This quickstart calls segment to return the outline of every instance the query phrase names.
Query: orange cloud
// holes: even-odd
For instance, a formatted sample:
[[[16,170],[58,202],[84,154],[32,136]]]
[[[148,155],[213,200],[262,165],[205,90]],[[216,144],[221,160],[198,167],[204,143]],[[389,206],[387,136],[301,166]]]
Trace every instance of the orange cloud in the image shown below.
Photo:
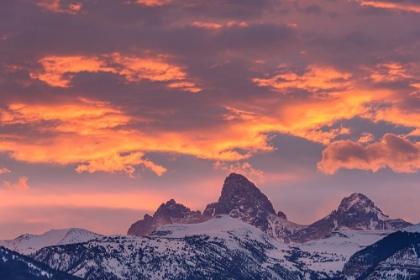
[[[173,1],[171,0],[136,0],[136,3],[148,6],[161,6],[169,4]]]
[[[252,81],[261,87],[267,87],[286,93],[290,89],[303,89],[312,92],[346,88],[349,84],[347,81],[352,75],[348,73],[341,73],[330,67],[317,65],[309,65],[304,74],[300,75],[291,71],[283,69],[282,73],[278,74],[271,78],[254,78]]]
[[[196,87],[196,84],[192,82],[174,82],[176,83],[171,83],[167,85],[167,88],[172,88],[181,89],[185,91],[189,91],[195,93],[202,91],[202,89],[198,87]]]
[[[222,24],[207,22],[194,22],[190,25],[202,28],[211,29],[217,29],[215,30],[222,28],[223,26]]]
[[[226,24],[226,25],[230,27],[233,26],[237,26],[246,27],[249,25],[245,22],[241,22],[231,21]]]
[[[134,177],[133,172],[134,174],[135,169],[132,165],[141,165],[148,169],[152,171],[159,176],[163,175],[167,170],[163,167],[153,163],[145,159],[143,159],[144,153],[138,152],[134,152],[127,155],[116,154],[109,155],[108,157],[95,159],[90,161],[86,164],[82,164],[77,167],[76,170],[79,173],[86,171],[90,173],[101,171],[113,173],[117,172],[123,172],[128,174],[132,177]]]
[[[412,173],[417,172],[420,167],[420,143],[413,143],[408,140],[395,135],[388,133],[383,138],[381,142],[374,143],[364,147],[361,144],[346,140],[337,141],[330,144],[322,153],[322,159],[318,164],[318,169],[325,174],[333,174],[341,168],[352,169],[371,170],[375,172],[382,168],[388,167],[395,172],[402,173]]]
[[[377,8],[388,9],[399,11],[408,11],[418,13],[420,13],[420,5],[416,5],[413,3],[408,4],[406,3],[401,2],[397,3],[386,2],[376,1],[360,1],[361,5],[364,6],[369,6]]]
[[[276,149],[270,145],[269,133],[285,133],[300,137],[327,145],[338,136],[349,134],[349,129],[343,127],[335,128],[337,122],[358,116],[376,121],[386,121],[416,127],[420,121],[418,114],[402,110],[398,105],[401,99],[394,91],[363,87],[347,73],[341,72],[330,67],[309,66],[302,74],[282,70],[283,81],[277,81],[280,88],[288,93],[280,102],[277,97],[261,99],[257,96],[248,102],[236,102],[229,105],[221,104],[226,110],[219,122],[203,127],[186,128],[181,131],[161,130],[153,125],[157,120],[131,117],[119,108],[113,107],[108,103],[79,98],[67,101],[63,104],[35,104],[13,103],[0,111],[0,125],[20,124],[29,126],[41,135],[53,135],[48,137],[29,138],[23,135],[4,135],[0,140],[0,151],[9,153],[13,159],[29,162],[41,162],[65,164],[77,164],[76,172],[121,172],[133,176],[137,167],[151,171],[161,176],[167,169],[144,158],[148,152],[191,155],[198,158],[230,162],[243,161],[260,152],[268,152]],[[167,87],[194,89],[194,83],[188,81],[184,72],[179,68],[168,69],[168,63],[162,62],[146,67],[143,59],[112,54],[87,58],[77,66],[68,66],[76,72],[82,69],[111,71],[125,76],[127,80],[145,79],[168,82]],[[70,74],[63,72],[68,61],[54,58],[52,65],[46,63],[45,69],[51,69],[51,75],[57,75],[59,82]],[[304,99],[293,97],[293,90],[305,89],[312,93]],[[388,66],[386,72],[401,73],[398,67]],[[371,105],[385,103],[386,107]],[[67,153],[68,147],[72,147],[72,153]],[[44,121],[48,121],[46,125],[38,125]],[[219,133],[207,133],[210,129]],[[361,137],[360,142],[370,140]],[[173,81],[173,77],[180,80]]]
[[[213,165],[214,170],[228,171],[226,172],[231,173],[233,173],[231,172],[242,174],[249,178],[253,181],[261,183],[265,182],[264,181],[264,172],[261,170],[256,169],[252,167],[252,165],[247,162],[245,162],[241,163],[237,162],[234,164],[228,165],[224,162],[216,161]]]
[[[191,22],[191,26],[200,27],[198,28],[203,28],[211,30],[218,30],[224,27],[230,27],[237,26],[242,27],[246,27],[249,25],[245,22],[242,22],[230,21],[226,23],[222,23],[206,22],[202,22],[196,21],[192,23]]]
[[[43,58],[38,62],[42,64],[44,71],[42,72],[31,72],[30,77],[34,79],[38,79],[47,83],[52,86],[57,87],[69,87],[71,80],[76,73],[83,72],[99,72],[99,71],[116,73],[116,70],[105,66],[105,62],[100,60],[98,57],[69,56],[65,57],[53,56]]]
[[[122,172],[133,176],[136,166],[140,166],[161,176],[167,169],[144,158],[145,153],[152,152],[176,153],[193,155],[199,158],[234,161],[247,158],[259,151],[268,151],[274,149],[267,144],[267,136],[259,131],[245,131],[242,126],[236,123],[224,123],[216,125],[215,129],[220,132],[216,135],[207,133],[208,127],[180,132],[154,130],[152,125],[147,125],[147,132],[131,128],[133,124],[145,123],[152,124],[153,120],[129,117],[118,108],[113,108],[107,103],[78,98],[62,104],[34,104],[14,103],[9,105],[7,110],[0,110],[0,122],[2,126],[17,124],[30,126],[32,131],[37,131],[40,135],[4,135],[0,139],[0,151],[8,153],[10,157],[20,161],[66,164],[78,164],[76,172],[94,172],[99,171],[112,172]]]
[[[238,119],[242,121],[241,125],[245,127],[249,130],[263,132],[274,132],[287,133],[296,136],[302,137],[311,141],[322,143],[326,145],[333,139],[339,135],[348,134],[350,130],[342,127],[333,129],[328,127],[341,120],[346,119],[350,119],[356,116],[371,118],[373,117],[369,113],[371,108],[368,104],[374,100],[378,102],[389,102],[389,97],[393,96],[393,92],[381,89],[361,89],[357,88],[353,81],[342,80],[342,85],[335,84],[334,87],[340,88],[339,92],[331,89],[324,94],[320,95],[315,94],[304,99],[296,98],[291,98],[281,103],[277,103],[277,99],[267,100],[261,100],[257,99],[253,100],[252,104],[244,104],[228,107],[229,113],[225,115],[225,119],[233,121]],[[310,86],[310,80],[314,78],[311,76],[306,80],[302,80],[302,84],[306,85],[316,91],[320,90],[318,82]],[[290,87],[288,90],[297,89]],[[338,80],[333,83],[339,83]]]
[[[180,81],[169,86],[172,88],[180,88],[188,91],[197,92],[201,90],[195,83],[187,79],[187,75],[180,66],[175,65],[165,61],[165,56],[147,57],[124,56],[118,53],[95,56],[51,56],[42,58],[39,62],[43,67],[42,71],[31,72],[29,76],[33,79],[38,79],[54,87],[70,87],[72,79],[75,75],[81,72],[90,72],[94,73],[103,72],[110,72],[124,76],[127,82],[138,82],[142,80],[148,80],[154,82]]]
[[[64,13],[75,14],[80,11],[82,7],[81,3],[74,2],[74,3],[65,4],[60,0],[38,0],[37,3],[38,6],[48,10],[52,12]]]
[[[369,143],[374,141],[375,139],[375,138],[372,134],[367,132],[363,132],[361,136],[358,140],[357,142],[364,144],[365,143]]]
[[[29,189],[29,187],[27,184],[28,177],[27,177],[24,176],[19,178],[17,183],[12,184],[11,182],[7,181],[3,181],[3,186],[8,189],[16,190],[25,191]]]
[[[363,68],[371,72],[370,78],[375,82],[390,82],[401,81],[407,79],[416,79],[416,76],[408,72],[413,71],[413,65],[407,64],[409,65],[404,65],[397,63],[392,62],[390,63],[378,64],[374,69]]]
[[[5,168],[0,168],[0,174],[11,173],[11,171],[9,169]]]

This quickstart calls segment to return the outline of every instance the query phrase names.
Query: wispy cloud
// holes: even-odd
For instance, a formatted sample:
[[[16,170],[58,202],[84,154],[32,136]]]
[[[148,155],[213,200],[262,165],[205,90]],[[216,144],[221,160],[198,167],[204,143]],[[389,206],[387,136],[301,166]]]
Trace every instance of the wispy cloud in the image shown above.
[[[27,191],[29,188],[28,183],[27,185],[28,177],[24,176],[19,178],[17,183],[12,183],[9,181],[3,181],[3,186],[7,189],[22,191]]]

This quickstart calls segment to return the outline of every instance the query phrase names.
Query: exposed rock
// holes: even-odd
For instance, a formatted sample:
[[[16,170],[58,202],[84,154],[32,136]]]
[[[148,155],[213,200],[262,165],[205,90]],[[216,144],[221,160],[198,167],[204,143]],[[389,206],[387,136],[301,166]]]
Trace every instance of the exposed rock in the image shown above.
[[[278,217],[283,219],[286,220],[287,220],[287,217],[285,213],[281,211],[278,211],[277,215]]]
[[[289,221],[284,213],[280,211],[276,214],[273,206],[269,199],[251,182],[243,175],[232,173],[225,179],[220,198],[217,202],[209,204],[203,213],[204,216],[209,218],[221,214],[228,214],[232,217],[254,226],[281,241],[286,242],[290,242],[289,237],[297,231],[305,227]]]
[[[205,221],[200,211],[191,211],[190,208],[184,206],[184,205],[176,203],[174,199],[170,199],[166,204],[164,203],[160,206],[154,214],[153,217],[147,214],[145,215],[143,220],[140,220],[133,224],[128,231],[128,235],[144,236],[148,235],[160,226],[164,225],[177,223],[182,224],[188,224],[199,223]]]
[[[276,214],[273,206],[267,197],[251,182],[245,177],[239,174],[232,173],[225,179],[221,195],[217,203],[213,203],[207,206],[206,210],[204,212],[204,216],[209,217],[220,214],[227,214],[244,222],[252,225],[266,232],[269,226],[268,219],[269,214]]]
[[[344,230],[372,230],[395,231],[405,228],[411,225],[411,224],[401,219],[391,219],[386,215],[368,198],[364,195],[359,193],[354,193],[348,197],[344,198],[336,211],[335,209],[331,214],[303,229],[295,233],[291,238],[292,241],[300,243],[321,238],[329,234],[333,231]]]

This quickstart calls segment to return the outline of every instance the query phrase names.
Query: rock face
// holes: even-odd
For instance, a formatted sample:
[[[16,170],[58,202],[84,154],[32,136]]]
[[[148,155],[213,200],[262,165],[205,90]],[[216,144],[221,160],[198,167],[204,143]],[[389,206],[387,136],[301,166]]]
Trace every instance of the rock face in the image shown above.
[[[297,231],[305,227],[288,221],[286,215],[280,211],[276,214],[273,206],[269,199],[251,182],[243,175],[232,173],[225,179],[220,198],[217,202],[209,204],[203,213],[204,217],[209,218],[221,214],[227,214],[246,223],[254,226],[271,236],[283,242],[290,242],[289,237]]]
[[[156,211],[153,216],[146,214],[143,220],[140,220],[133,224],[128,231],[128,235],[144,236],[148,235],[160,226],[164,225],[177,223],[182,224],[191,224],[198,223],[202,222],[206,220],[202,215],[200,211],[192,211],[187,207],[181,204],[176,203],[174,199],[170,199],[167,203],[163,203]]]
[[[355,193],[345,198],[341,202],[337,210],[334,210],[331,214],[301,230],[295,233],[290,239],[295,242],[301,243],[321,238],[327,235],[333,231],[348,230],[356,230],[360,231],[367,230],[371,230],[394,231],[405,228],[411,225],[411,224],[401,219],[391,219],[386,215],[368,198],[364,195],[359,193]]]
[[[215,215],[223,214],[227,214],[244,222],[252,225],[264,231],[267,231],[269,225],[268,221],[268,217],[270,214],[275,215],[276,213],[270,201],[256,186],[245,177],[239,174],[231,173],[225,180],[221,194],[221,195],[217,203],[209,204],[204,211],[203,215],[210,218]]]

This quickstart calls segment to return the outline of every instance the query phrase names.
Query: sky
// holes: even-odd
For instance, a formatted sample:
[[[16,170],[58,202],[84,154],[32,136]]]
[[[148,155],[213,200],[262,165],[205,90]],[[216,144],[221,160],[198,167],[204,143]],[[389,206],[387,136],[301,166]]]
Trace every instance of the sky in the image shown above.
[[[328,214],[337,207],[343,197],[355,192],[363,193],[392,218],[402,218],[413,223],[420,222],[420,83],[420,2],[416,0],[62,0],[2,0],[0,6],[0,239],[10,239],[24,233],[39,234],[53,228],[80,227],[104,234],[125,234],[130,225],[172,198],[194,210],[204,210],[206,205],[218,199],[225,178],[231,171],[245,175],[267,195],[277,211],[284,211],[291,222],[309,224]]]

